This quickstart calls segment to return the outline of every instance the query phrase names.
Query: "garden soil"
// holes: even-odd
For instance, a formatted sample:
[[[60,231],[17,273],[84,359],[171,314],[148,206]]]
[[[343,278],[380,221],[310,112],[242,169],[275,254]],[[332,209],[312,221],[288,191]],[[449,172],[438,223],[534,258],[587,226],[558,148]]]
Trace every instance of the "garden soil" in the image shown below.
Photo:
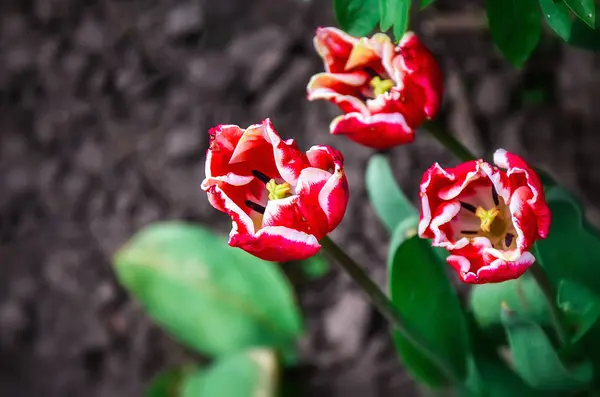
[[[117,284],[111,268],[111,256],[135,231],[156,220],[183,219],[209,225],[227,233],[230,219],[212,208],[200,188],[209,127],[223,122],[247,126],[269,116],[282,136],[294,137],[305,150],[315,144],[331,144],[344,152],[351,196],[346,218],[332,236],[363,262],[378,283],[385,284],[385,258],[388,236],[369,205],[364,188],[364,168],[372,151],[328,132],[328,122],[340,112],[330,103],[305,101],[305,86],[310,76],[323,68],[311,44],[315,27],[334,24],[331,0],[1,0],[0,5],[0,397],[141,397],[145,383],[161,370],[186,362],[193,358],[152,323],[137,304]],[[472,150],[489,157],[498,146],[519,153],[549,171],[581,197],[593,222],[599,224],[600,146],[600,57],[562,45],[548,31],[531,61],[520,71],[507,64],[492,45],[479,1],[439,0],[415,18],[414,27],[441,62],[445,72],[446,92],[441,118]],[[386,324],[347,277],[335,270],[320,279],[296,284],[309,333],[301,342],[301,365],[288,376],[306,386],[301,396],[366,397],[415,395],[417,389],[396,358]],[[415,144],[391,150],[396,178],[415,201],[421,173],[435,161],[451,166],[456,160],[424,131],[418,131]]]

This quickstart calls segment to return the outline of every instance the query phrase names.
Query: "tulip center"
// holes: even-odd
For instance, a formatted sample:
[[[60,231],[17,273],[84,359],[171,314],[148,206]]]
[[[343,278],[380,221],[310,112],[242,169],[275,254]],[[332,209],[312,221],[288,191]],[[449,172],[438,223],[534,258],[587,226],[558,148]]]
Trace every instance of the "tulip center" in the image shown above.
[[[500,215],[500,210],[495,207],[489,210],[486,210],[479,206],[476,210],[475,214],[480,220],[480,229],[484,232],[489,233],[493,236],[497,237],[501,235],[505,232],[506,228],[506,223]]]
[[[273,200],[282,199],[291,196],[291,188],[290,184],[286,182],[279,184],[278,185],[274,179],[271,179],[266,183],[266,187],[269,193],[268,197],[270,201]]]
[[[393,81],[389,79],[381,79],[381,77],[377,76],[376,76],[371,79],[370,84],[370,85],[373,89],[374,95],[377,96],[382,95],[391,90],[394,86],[395,85]]]

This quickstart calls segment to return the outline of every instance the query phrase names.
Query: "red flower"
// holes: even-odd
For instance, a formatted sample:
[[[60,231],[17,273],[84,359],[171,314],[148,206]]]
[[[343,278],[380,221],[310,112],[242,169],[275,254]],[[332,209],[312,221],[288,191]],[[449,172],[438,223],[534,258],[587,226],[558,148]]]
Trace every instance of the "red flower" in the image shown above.
[[[270,120],[266,119],[261,124],[253,125],[244,130],[234,125],[219,125],[210,130],[210,147],[207,153],[205,168],[206,177],[202,183],[202,189],[207,192],[210,203],[217,209],[228,214],[233,222],[229,243],[232,247],[239,247],[260,258],[272,261],[284,261],[305,259],[317,253],[320,248],[319,240],[339,224],[345,212],[348,199],[347,181],[343,169],[343,155],[335,149],[325,146],[315,146],[305,153],[300,151],[292,139],[283,141],[273,128]]]
[[[454,168],[443,169],[436,162],[424,175],[420,189],[422,211],[419,226],[419,236],[433,239],[432,245],[446,248],[451,254],[446,260],[457,272],[464,282],[477,284],[503,281],[520,277],[536,260],[529,251],[536,239],[545,239],[549,230],[551,215],[544,196],[543,187],[536,173],[518,156],[499,148],[494,155],[495,167],[481,160],[465,162]]]
[[[315,48],[324,61],[326,72],[314,75],[307,86],[308,100],[325,99],[338,105],[345,114],[337,117],[330,123],[330,133],[335,134],[343,134],[363,145],[377,149],[383,149],[412,142],[414,138],[414,130],[426,120],[434,117],[439,109],[443,91],[443,78],[441,69],[431,53],[423,46],[414,33],[410,32],[405,34],[398,46],[394,46],[389,37],[381,32],[369,38],[355,38],[336,28],[319,28],[314,39]]]

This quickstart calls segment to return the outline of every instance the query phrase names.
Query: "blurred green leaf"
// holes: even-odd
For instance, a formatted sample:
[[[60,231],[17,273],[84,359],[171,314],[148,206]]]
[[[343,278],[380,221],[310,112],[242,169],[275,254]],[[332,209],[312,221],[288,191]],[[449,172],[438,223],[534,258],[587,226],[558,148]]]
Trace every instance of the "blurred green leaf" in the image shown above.
[[[552,221],[548,238],[536,242],[537,258],[556,285],[562,278],[577,282],[598,293],[600,292],[600,234],[585,220],[583,210],[577,199],[563,187],[557,185],[547,189],[546,198],[552,214]]]
[[[538,44],[541,34],[541,20],[539,6],[537,0],[513,0],[509,1],[501,0],[485,0],[487,15],[492,38],[507,60],[508,60],[516,67],[521,67],[525,62]]]
[[[182,385],[181,397],[275,397],[277,393],[278,365],[275,352],[265,349],[258,349],[223,357],[210,367],[197,373],[186,379]]]
[[[277,346],[286,354],[294,353],[296,339],[303,331],[300,315],[289,285],[275,264],[263,261],[241,250],[229,247],[225,238],[199,226],[175,222],[153,224],[135,235],[115,256],[114,263],[118,279],[144,306],[151,317],[174,337],[199,352],[217,356],[234,352],[254,346]]]
[[[305,275],[310,279],[314,279],[321,278],[329,272],[330,268],[330,264],[328,260],[322,254],[318,254],[302,261],[301,262],[302,269]]]
[[[595,21],[596,11],[595,7],[594,0],[563,0],[566,4],[580,20],[584,21],[587,25],[593,29],[595,25]]]
[[[466,361],[469,350],[469,343],[467,325],[456,293],[447,276],[446,264],[430,245],[429,241],[419,238],[416,234],[417,217],[411,223],[409,219],[399,225],[392,236],[388,258],[389,280],[389,288],[392,302],[414,330],[430,343],[436,353],[444,360],[452,364],[454,368],[461,376],[466,377]],[[431,387],[439,387],[446,384],[447,380],[436,364],[408,341],[398,332],[394,332],[394,342],[403,362],[416,379]]]
[[[504,301],[513,311],[526,316],[543,325],[551,324],[546,300],[542,292],[533,278],[527,273],[520,277],[520,278],[499,283],[476,285],[472,288],[470,299],[470,304],[473,315],[479,327],[485,329],[501,325],[501,306]]]
[[[381,31],[385,32],[393,26],[393,32],[396,41],[400,40],[404,34],[408,26],[409,12],[412,0],[379,0],[380,14],[380,27]]]
[[[565,3],[561,0],[539,0],[542,12],[548,24],[563,40],[568,41],[571,35],[572,23],[569,9]]]
[[[198,370],[194,365],[189,365],[178,368],[166,370],[162,372],[152,379],[145,392],[143,397],[179,397],[180,393],[181,385],[185,378],[194,372]]]
[[[398,185],[391,169],[387,155],[377,154],[371,157],[366,168],[365,183],[369,199],[376,213],[380,220],[386,227],[390,233],[394,232],[398,224],[405,219],[418,216],[418,212],[410,201],[404,194]]]
[[[565,314],[568,322],[574,332],[571,338],[572,343],[576,342],[588,332],[597,321],[600,316],[600,301],[599,297],[583,285],[567,280],[561,280],[559,285],[557,301],[558,305]]]
[[[343,30],[354,36],[366,36],[373,30],[379,20],[379,11],[378,0],[334,0],[334,8],[337,20]]]
[[[511,361],[515,370],[528,385],[539,390],[557,391],[578,389],[587,385],[591,382],[593,374],[593,367],[589,361],[567,366],[563,363],[546,334],[538,324],[524,316],[513,311],[509,308],[502,311],[502,322],[506,331],[511,353]]]
[[[420,6],[422,10],[434,2],[436,0],[420,0]]]
[[[568,43],[576,47],[577,47],[592,51],[600,51],[600,18],[598,18],[595,23],[594,28],[590,28],[587,24],[578,19],[573,24],[572,32]],[[600,13],[600,5],[596,5],[596,14]]]

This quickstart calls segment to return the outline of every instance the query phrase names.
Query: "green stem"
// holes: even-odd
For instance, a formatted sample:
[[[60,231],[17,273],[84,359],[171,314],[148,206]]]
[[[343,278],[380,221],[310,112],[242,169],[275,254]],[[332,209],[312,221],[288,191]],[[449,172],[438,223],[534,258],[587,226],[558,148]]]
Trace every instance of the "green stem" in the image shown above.
[[[535,262],[529,269],[530,272],[544,295],[546,299],[551,320],[555,329],[558,339],[562,346],[565,346],[569,344],[569,337],[563,315],[556,303],[556,291],[546,273],[539,263]]]
[[[344,251],[332,240],[327,236],[320,241],[323,248],[329,256],[333,258],[338,265],[356,282],[367,296],[378,311],[412,344],[421,351],[443,371],[449,379],[457,383],[460,383],[460,378],[456,373],[452,365],[440,358],[424,339],[418,333],[411,329],[402,315],[398,311],[390,300],[386,295],[361,267],[361,266]]]
[[[443,129],[440,124],[434,121],[429,121],[423,124],[423,128],[425,129],[445,147],[450,151],[458,158],[462,161],[469,161],[479,159],[471,151],[453,136]]]

